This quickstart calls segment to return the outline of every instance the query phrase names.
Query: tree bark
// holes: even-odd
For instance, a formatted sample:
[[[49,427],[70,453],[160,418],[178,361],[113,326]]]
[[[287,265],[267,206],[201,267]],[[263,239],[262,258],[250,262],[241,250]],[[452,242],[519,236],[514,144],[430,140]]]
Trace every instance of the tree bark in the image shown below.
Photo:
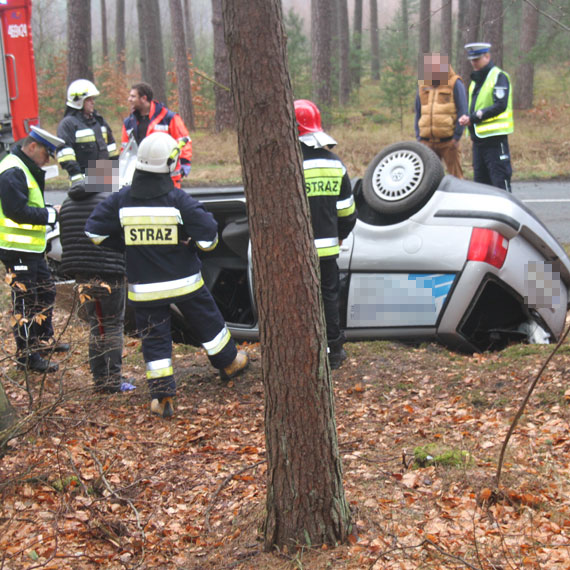
[[[0,432],[8,428],[14,424],[17,418],[17,415],[8,398],[6,394],[3,386],[0,380]],[[0,453],[1,455],[1,448]]]
[[[513,104],[516,109],[530,109],[533,105],[534,75],[534,62],[529,56],[529,54],[535,46],[538,34],[539,20],[539,11],[526,2],[522,6],[522,27],[520,39],[520,53],[522,56],[522,60],[517,69],[515,75],[513,98]],[[540,0],[535,0],[534,4],[538,9],[540,6]]]
[[[212,0],[212,17],[214,41],[214,69],[215,79],[218,85],[214,85],[215,103],[215,128],[216,132],[221,132],[226,129],[235,129],[235,116],[233,102],[231,92],[229,89],[230,81],[230,72],[228,52],[224,35],[224,25],[222,13],[222,0]]]
[[[483,8],[484,15],[483,40],[492,44],[492,59],[496,65],[502,68],[503,64],[503,0],[485,0]]]
[[[293,549],[303,545],[333,545],[346,540],[349,532],[350,516],[342,485],[342,470],[337,441],[330,370],[327,364],[327,349],[324,317],[319,296],[319,274],[302,171],[302,162],[297,134],[291,86],[286,59],[286,43],[280,0],[223,0],[226,41],[229,52],[232,86],[236,111],[239,150],[248,204],[262,352],[262,374],[265,387],[265,427],[267,450],[267,494],[264,547],[267,551],[286,546]]]
[[[431,14],[430,0],[420,0],[419,25],[419,40],[420,54],[425,54],[430,53],[430,36]]]
[[[67,0],[68,47],[68,59],[67,80],[68,84],[77,79],[84,79],[93,80],[92,57],[91,30],[91,0]]]
[[[352,83],[359,88],[361,77],[362,55],[362,0],[355,0],[354,5],[353,30],[352,47],[352,54],[351,75]]]
[[[467,20],[465,22],[465,31],[463,43],[464,44],[480,41],[479,35],[480,31],[480,22],[481,16],[482,0],[468,0],[467,4],[468,16]],[[470,82],[470,75],[472,71],[471,65],[464,52],[464,54],[460,68],[460,74],[466,86],[468,86]]]
[[[312,62],[312,81],[313,83],[314,101],[323,111],[323,107],[328,109],[332,101],[331,82],[331,76],[332,70],[331,61],[332,39],[332,7],[331,0],[311,0],[311,40]]]
[[[380,54],[379,45],[378,22],[377,0],[370,0],[370,34],[371,56],[371,78],[374,80],[380,80]]]
[[[461,75],[462,64],[465,58],[464,44],[464,40],[466,36],[465,23],[467,19],[467,0],[458,0],[457,30],[456,35],[455,70]]]
[[[452,28],[452,0],[442,0],[441,17],[441,27],[440,31],[441,37],[441,52],[449,56],[449,62],[451,65],[452,59],[452,43],[453,33]]]
[[[144,71],[143,80],[149,83],[152,87],[156,99],[167,104],[166,81],[162,37],[160,23],[160,9],[158,0],[137,0],[137,4],[139,11],[139,36],[142,43],[140,47],[141,57],[141,67]],[[143,53],[144,55],[144,66],[143,63]]]
[[[194,28],[193,22],[192,11],[192,7],[191,0],[184,0],[184,15],[185,29],[186,47],[193,60],[196,56],[196,48]]]
[[[102,51],[103,61],[108,61],[108,46],[107,23],[106,0],[100,0],[101,12],[101,26],[102,34],[101,32],[102,44]]]
[[[184,28],[184,21],[181,0],[169,0],[170,15],[172,34],[173,49],[176,67],[177,89],[179,106],[178,111],[185,125],[191,130],[195,129],[194,113],[189,68],[189,63],[187,57]]]
[[[350,48],[349,25],[347,0],[338,0],[338,11],[339,45],[340,57],[339,80],[339,103],[343,106],[349,102],[351,88],[350,65]]]
[[[408,0],[401,0],[401,15],[402,37],[403,49],[405,54],[409,54],[409,15]]]
[[[126,75],[126,60],[125,21],[125,0],[117,0],[116,7],[116,24],[115,28],[116,42],[116,63],[120,71],[124,75]]]

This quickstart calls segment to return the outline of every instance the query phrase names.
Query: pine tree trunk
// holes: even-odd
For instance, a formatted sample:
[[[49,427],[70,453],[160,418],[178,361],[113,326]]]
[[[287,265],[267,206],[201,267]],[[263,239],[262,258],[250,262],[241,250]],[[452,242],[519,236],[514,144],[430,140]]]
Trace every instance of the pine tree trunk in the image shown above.
[[[101,12],[101,26],[102,34],[101,32],[102,46],[102,51],[103,61],[108,61],[108,46],[107,23],[106,0],[100,0]]]
[[[74,80],[82,78],[93,81],[91,31],[91,0],[67,0],[68,49],[68,59],[67,80],[68,84]]]
[[[214,66],[215,80],[220,85],[214,85],[215,101],[215,126],[216,132],[222,132],[223,130],[235,128],[235,116],[232,96],[229,90],[230,78],[230,73],[228,53],[224,35],[224,25],[222,13],[222,0],[212,0],[212,17],[214,41]]]
[[[124,75],[126,75],[126,58],[125,25],[125,0],[117,0],[116,7],[116,25],[115,29],[116,41],[116,63],[120,71]]]
[[[347,0],[338,0],[338,17],[340,58],[339,81],[339,103],[343,106],[349,102],[351,88],[350,65],[350,48],[349,25]]]
[[[353,31],[352,48],[351,77],[353,85],[360,87],[362,60],[362,7],[362,0],[355,0],[354,5]]]
[[[468,17],[465,23],[463,44],[471,43],[479,41],[480,25],[482,4],[482,0],[468,0],[466,7],[468,11]],[[460,74],[466,86],[468,86],[470,82],[470,77],[472,70],[471,65],[464,52],[460,68]]]
[[[465,27],[465,23],[467,19],[467,0],[458,0],[457,30],[456,37],[455,70],[461,75],[462,64],[465,58],[464,41],[466,34]]]
[[[441,19],[441,27],[440,31],[441,39],[441,53],[449,56],[449,62],[451,65],[452,59],[452,40],[453,36],[452,27],[452,0],[442,0]]]
[[[378,22],[377,0],[370,0],[370,28],[371,62],[371,78],[374,80],[380,80],[380,54],[379,45]]]
[[[430,0],[420,0],[419,27],[419,34],[420,54],[425,54],[430,53],[430,36],[431,14]]]
[[[312,62],[312,77],[314,97],[314,101],[322,110],[329,107],[332,101],[331,82],[331,78],[332,68],[331,63],[332,41],[332,7],[331,0],[311,0],[311,40]]]
[[[520,52],[523,58],[521,63],[516,70],[515,77],[513,97],[513,104],[516,109],[530,109],[533,105],[534,73],[534,62],[527,56],[535,46],[538,34],[539,12],[532,6],[525,2],[522,8],[522,27],[520,39]],[[540,0],[535,0],[534,4],[537,8],[540,7]]]
[[[181,0],[169,0],[170,15],[174,56],[177,73],[177,87],[179,106],[178,111],[185,125],[191,130],[195,130],[194,112],[192,98],[192,93],[190,80],[189,65],[187,57],[184,28],[184,21]]]
[[[405,54],[409,54],[409,17],[408,0],[401,0],[401,16],[402,20],[401,24],[402,30],[402,36],[403,50]]]
[[[484,17],[483,20],[485,24],[483,28],[483,41],[488,42],[492,44],[492,58],[494,63],[502,69],[503,65],[503,0],[485,0],[483,8]]]
[[[148,6],[145,0],[137,0],[137,6],[139,41],[139,59],[141,71],[141,77],[143,81],[148,82],[149,80],[148,62],[147,51],[147,43],[145,26],[148,19],[146,12]]]
[[[191,0],[184,0],[184,14],[186,46],[193,60],[196,56],[196,47],[192,11],[192,7]]]
[[[328,367],[325,322],[320,300],[318,262],[313,243],[309,211],[303,181],[302,164],[296,126],[291,85],[286,59],[286,42],[280,0],[223,0],[226,42],[229,52],[232,86],[236,108],[239,150],[248,204],[262,352],[262,373],[265,390],[265,427],[267,451],[267,498],[264,530],[266,550],[337,544],[346,540],[349,532],[350,516],[342,484],[342,471],[336,433],[331,375]]]

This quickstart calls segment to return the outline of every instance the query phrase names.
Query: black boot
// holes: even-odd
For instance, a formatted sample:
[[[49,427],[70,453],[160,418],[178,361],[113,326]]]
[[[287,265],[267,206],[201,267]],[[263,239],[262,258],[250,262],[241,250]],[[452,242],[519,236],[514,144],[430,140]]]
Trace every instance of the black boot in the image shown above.
[[[39,354],[39,353],[35,352],[25,356],[21,356],[17,358],[17,368],[21,370],[25,370],[43,373],[52,373],[57,371],[59,367],[57,363],[51,362],[45,359]]]

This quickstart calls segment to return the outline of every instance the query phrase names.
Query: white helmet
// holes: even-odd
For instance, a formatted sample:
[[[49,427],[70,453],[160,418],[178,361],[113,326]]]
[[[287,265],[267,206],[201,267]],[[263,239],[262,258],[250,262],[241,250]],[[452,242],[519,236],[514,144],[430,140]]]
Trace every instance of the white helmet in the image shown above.
[[[83,105],[86,98],[99,96],[100,93],[96,87],[91,81],[84,79],[79,79],[72,82],[69,86],[67,92],[67,99],[66,103],[69,107],[80,110],[83,109]]]
[[[144,138],[141,143],[138,150],[137,155],[136,169],[149,172],[158,173],[171,173],[175,170],[178,158],[181,150],[176,140],[165,132],[155,132]]]

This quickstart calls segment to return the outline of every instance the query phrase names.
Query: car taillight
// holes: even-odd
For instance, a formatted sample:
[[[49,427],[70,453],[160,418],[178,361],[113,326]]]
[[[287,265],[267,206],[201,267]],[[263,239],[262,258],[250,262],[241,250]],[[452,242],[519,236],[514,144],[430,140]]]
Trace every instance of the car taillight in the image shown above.
[[[480,228],[474,228],[472,232],[467,259],[470,261],[479,261],[484,262],[499,268],[503,266],[507,254],[508,246],[508,240],[498,232],[493,230]]]

